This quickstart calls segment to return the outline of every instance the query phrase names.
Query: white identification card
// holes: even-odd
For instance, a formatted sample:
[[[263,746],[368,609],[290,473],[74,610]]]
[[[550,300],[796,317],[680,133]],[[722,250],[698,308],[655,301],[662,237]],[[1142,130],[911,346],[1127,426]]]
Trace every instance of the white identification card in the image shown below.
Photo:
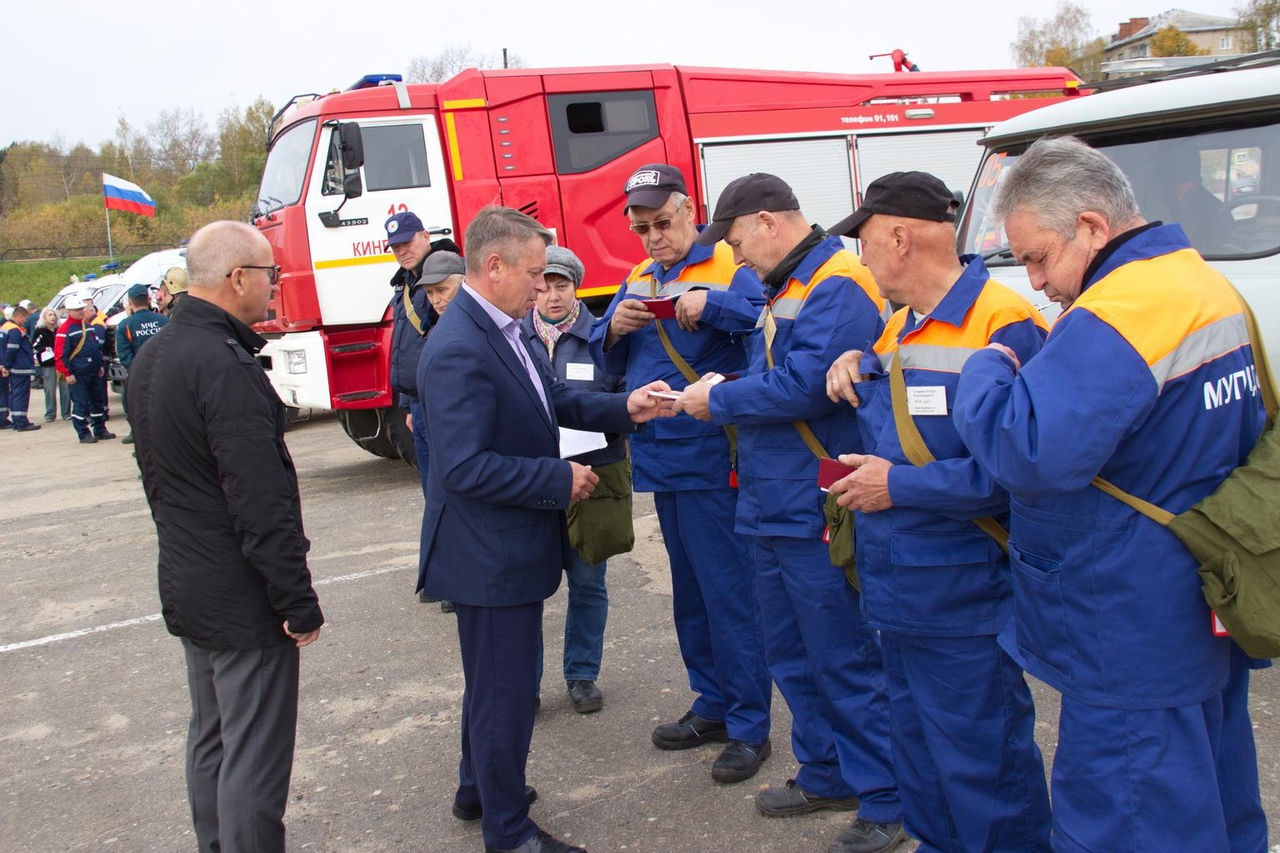
[[[907,387],[908,413],[913,416],[947,415],[946,391],[945,386],[922,386],[912,387]]]
[[[591,363],[568,363],[566,366],[566,376],[567,380],[575,380],[590,381],[594,379],[594,365]]]

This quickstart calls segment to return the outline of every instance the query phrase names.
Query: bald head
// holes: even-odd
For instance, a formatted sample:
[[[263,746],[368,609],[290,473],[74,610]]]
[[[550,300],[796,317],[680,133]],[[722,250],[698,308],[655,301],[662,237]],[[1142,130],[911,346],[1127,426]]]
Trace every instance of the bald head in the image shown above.
[[[268,303],[275,289],[271,268],[274,262],[270,244],[260,232],[248,224],[232,221],[216,221],[198,230],[189,241],[186,259],[190,295],[214,303],[248,325],[266,319]]]

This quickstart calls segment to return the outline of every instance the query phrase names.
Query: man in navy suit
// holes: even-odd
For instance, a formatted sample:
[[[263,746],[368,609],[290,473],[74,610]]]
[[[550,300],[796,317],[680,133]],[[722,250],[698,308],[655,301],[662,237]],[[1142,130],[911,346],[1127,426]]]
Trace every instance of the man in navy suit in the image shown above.
[[[542,831],[527,815],[536,793],[525,785],[525,770],[534,721],[538,649],[544,600],[555,592],[572,556],[564,513],[570,502],[587,499],[599,479],[589,467],[560,459],[557,425],[608,433],[633,432],[637,423],[672,414],[671,404],[648,393],[670,388],[660,380],[626,395],[571,390],[536,365],[520,338],[520,323],[546,285],[543,277],[551,234],[530,217],[509,208],[487,207],[466,228],[467,280],[426,342],[416,375],[420,390],[430,384],[432,404],[426,411],[428,441],[432,449],[424,515],[419,590],[455,603],[465,684],[462,707],[460,781],[452,808],[456,818],[481,821],[486,853],[569,853],[580,850]]]

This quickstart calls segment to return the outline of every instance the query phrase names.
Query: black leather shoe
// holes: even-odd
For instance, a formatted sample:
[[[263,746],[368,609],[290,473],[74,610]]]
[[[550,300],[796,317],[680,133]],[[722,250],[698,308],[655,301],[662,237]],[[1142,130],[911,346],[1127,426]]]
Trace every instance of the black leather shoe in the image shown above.
[[[120,440],[123,445],[130,445],[134,444],[134,437],[132,433],[130,433]]]
[[[115,434],[106,430],[104,430],[95,434],[96,439],[101,440],[108,440],[117,438]]]
[[[87,434],[79,437],[79,442],[83,444],[90,444],[97,443],[98,439],[92,435]]]
[[[473,821],[481,819],[483,812],[482,804],[464,805],[455,800],[452,806],[452,813],[455,818],[465,821]],[[526,785],[525,790],[530,805],[536,802],[539,795],[534,787]]]
[[[882,853],[895,847],[905,836],[902,823],[878,823],[858,818],[853,825],[839,834],[828,848],[829,853]]]
[[[440,601],[440,599],[428,596],[428,594],[423,591],[418,593],[418,598],[421,603],[436,603]]]
[[[729,740],[725,723],[721,721],[709,720],[689,711],[676,722],[661,724],[652,732],[652,741],[657,748],[667,750],[680,750],[696,747],[708,742],[725,742]]]
[[[567,682],[568,691],[575,711],[582,714],[592,713],[601,710],[603,706],[603,697],[602,693],[593,681],[583,680]]]
[[[750,778],[757,773],[761,764],[771,755],[771,744],[769,739],[758,745],[749,745],[743,742],[734,740],[730,742],[713,764],[711,774],[715,781],[723,783],[736,783]]]
[[[523,844],[516,848],[497,848],[485,847],[485,853],[588,853],[584,848],[571,845],[554,837],[542,830],[538,830],[535,835]]]
[[[440,600],[440,611],[446,613],[454,613],[456,610],[454,603],[452,601],[444,600]]]
[[[850,811],[859,808],[859,799],[855,797],[841,798],[823,797],[812,794],[799,787],[794,779],[788,779],[783,788],[767,788],[758,792],[755,797],[755,805],[762,814],[771,817],[780,817],[804,814],[821,810]]]
[[[13,426],[14,432],[19,432],[32,431],[41,429],[41,425],[34,423],[27,423],[26,425],[20,426]]]

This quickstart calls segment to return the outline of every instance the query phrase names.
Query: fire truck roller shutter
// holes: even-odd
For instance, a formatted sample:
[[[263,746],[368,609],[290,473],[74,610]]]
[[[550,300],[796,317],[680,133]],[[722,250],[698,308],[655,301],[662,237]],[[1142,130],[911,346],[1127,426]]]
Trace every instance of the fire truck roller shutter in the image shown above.
[[[810,222],[830,225],[851,214],[854,208],[852,167],[848,136],[710,144],[704,144],[701,151],[707,197],[707,209],[712,210],[725,186],[734,179],[753,172],[766,172],[781,178],[793,188],[802,211]]]
[[[898,171],[923,171],[935,175],[952,191],[961,191],[967,195],[984,151],[977,143],[985,134],[985,130],[968,129],[957,131],[876,134],[860,135],[856,139],[859,191],[863,191],[873,181],[887,174]]]

